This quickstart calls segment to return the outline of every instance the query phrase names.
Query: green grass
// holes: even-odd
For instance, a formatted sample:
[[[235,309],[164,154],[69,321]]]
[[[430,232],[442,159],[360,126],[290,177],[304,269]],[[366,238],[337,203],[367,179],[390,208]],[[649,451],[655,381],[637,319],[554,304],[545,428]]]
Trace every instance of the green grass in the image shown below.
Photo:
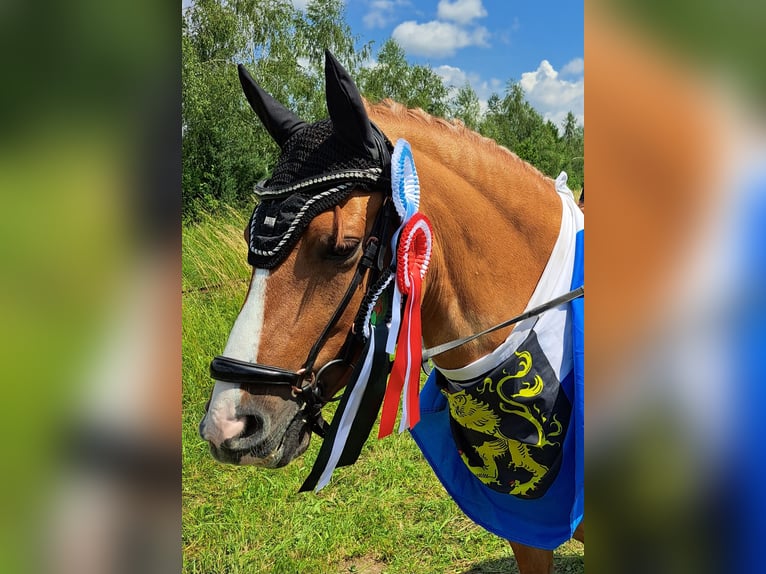
[[[185,573],[257,573],[261,572],[313,574],[361,573],[378,574],[518,572],[508,544],[469,521],[445,492],[407,433],[380,441],[370,438],[357,464],[337,470],[331,483],[318,494],[297,492],[317,454],[319,442],[315,436],[305,456],[282,469],[270,470],[222,465],[212,459],[204,442],[197,436],[197,428],[212,387],[207,371],[210,358],[221,351],[243,299],[249,274],[242,232],[248,216],[232,211],[221,217],[205,217],[201,223],[183,229],[183,552]],[[583,546],[571,541],[556,551],[558,573],[578,574],[584,572]]]

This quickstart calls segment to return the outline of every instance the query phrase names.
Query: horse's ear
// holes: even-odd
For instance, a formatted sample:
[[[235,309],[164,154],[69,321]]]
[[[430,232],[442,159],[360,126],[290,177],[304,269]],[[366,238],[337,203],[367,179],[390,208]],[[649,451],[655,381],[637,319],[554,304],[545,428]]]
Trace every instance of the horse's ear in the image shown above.
[[[329,50],[325,50],[325,71],[327,108],[335,130],[346,142],[354,146],[365,148],[374,158],[378,152],[374,139],[372,127],[358,89],[348,73],[330,52]]]
[[[290,136],[306,125],[300,118],[277,101],[270,95],[257,85],[244,66],[240,64],[237,68],[241,85],[248,101],[273,139],[281,148]]]

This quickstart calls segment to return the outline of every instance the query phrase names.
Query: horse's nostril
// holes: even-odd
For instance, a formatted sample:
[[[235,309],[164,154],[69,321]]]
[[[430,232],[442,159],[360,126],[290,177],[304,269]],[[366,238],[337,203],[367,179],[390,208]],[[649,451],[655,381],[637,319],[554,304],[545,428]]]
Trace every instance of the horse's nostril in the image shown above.
[[[254,436],[259,434],[263,431],[264,425],[263,420],[260,416],[254,415],[246,415],[241,418],[244,422],[245,426],[239,438],[244,438]]]

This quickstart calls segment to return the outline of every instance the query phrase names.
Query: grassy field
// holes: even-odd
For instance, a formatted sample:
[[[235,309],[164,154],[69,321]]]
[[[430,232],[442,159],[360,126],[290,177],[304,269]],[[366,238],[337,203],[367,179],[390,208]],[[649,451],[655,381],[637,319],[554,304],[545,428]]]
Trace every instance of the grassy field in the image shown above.
[[[518,572],[508,544],[469,521],[448,497],[407,433],[380,441],[370,439],[356,465],[338,470],[330,484],[318,494],[297,492],[318,451],[319,442],[315,436],[307,453],[284,469],[272,470],[220,465],[212,459],[204,442],[197,436],[197,428],[212,387],[207,371],[210,358],[221,351],[244,295],[249,275],[242,232],[247,217],[232,211],[223,218],[207,218],[197,225],[183,228],[183,536],[184,573],[273,573],[299,574],[379,573],[394,574],[437,573],[483,573]],[[576,574],[584,572],[583,546],[573,540],[555,552],[558,573]]]

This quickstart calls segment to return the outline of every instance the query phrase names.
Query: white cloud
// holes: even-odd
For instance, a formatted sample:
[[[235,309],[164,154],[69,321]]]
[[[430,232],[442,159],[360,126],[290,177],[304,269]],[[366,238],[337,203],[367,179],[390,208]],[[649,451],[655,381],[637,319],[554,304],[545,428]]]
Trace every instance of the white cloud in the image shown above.
[[[441,65],[432,69],[439,76],[446,87],[462,87],[469,79],[469,75],[459,68],[448,65]]]
[[[438,21],[432,21],[422,24],[412,21],[407,21],[398,25],[391,35],[404,50],[414,55],[430,57],[440,57],[453,55],[457,49],[473,45],[480,46],[486,46],[489,33],[485,27],[477,27],[470,31],[465,30],[451,23]]]
[[[584,80],[581,73],[579,78],[572,81],[561,78],[559,74],[547,60],[543,60],[536,71],[522,73],[520,83],[530,104],[547,119],[559,126],[562,126],[568,112],[572,111],[580,124],[584,126]],[[574,60],[567,65],[573,64],[568,71],[568,75],[573,75],[578,65],[572,63],[578,60]]]
[[[450,20],[465,25],[476,19],[487,16],[487,12],[482,4],[482,0],[454,0],[454,3],[447,0],[440,0],[438,4],[437,13],[438,18],[445,20]]]
[[[482,80],[478,74],[465,72],[465,71],[457,67],[446,65],[443,65],[433,68],[434,72],[441,77],[443,83],[449,92],[449,97],[454,97],[460,88],[464,86],[467,81],[470,84],[474,91],[477,95],[482,113],[486,112],[487,108],[487,101],[492,93],[501,93],[504,84],[500,79],[494,78],[487,80]]]
[[[563,75],[571,75],[573,76],[582,74],[584,70],[584,60],[581,58],[575,58],[563,66],[560,73]]]
[[[396,18],[396,8],[409,5],[409,0],[370,0],[370,11],[363,17],[363,23],[370,28],[382,28],[393,22]]]
[[[580,125],[584,125],[584,87],[582,59],[577,58],[571,61],[558,72],[553,67],[547,60],[543,60],[536,71],[523,73],[519,82],[524,90],[526,99],[546,120],[550,120],[562,128],[568,112],[572,111]],[[477,74],[465,71],[460,68],[448,65],[440,65],[432,69],[439,76],[452,98],[467,81],[476,93],[483,113],[487,111],[487,101],[493,92],[503,97],[505,82],[497,78],[483,79]],[[579,68],[579,77],[568,79],[562,78],[566,69],[568,76],[575,76]]]

